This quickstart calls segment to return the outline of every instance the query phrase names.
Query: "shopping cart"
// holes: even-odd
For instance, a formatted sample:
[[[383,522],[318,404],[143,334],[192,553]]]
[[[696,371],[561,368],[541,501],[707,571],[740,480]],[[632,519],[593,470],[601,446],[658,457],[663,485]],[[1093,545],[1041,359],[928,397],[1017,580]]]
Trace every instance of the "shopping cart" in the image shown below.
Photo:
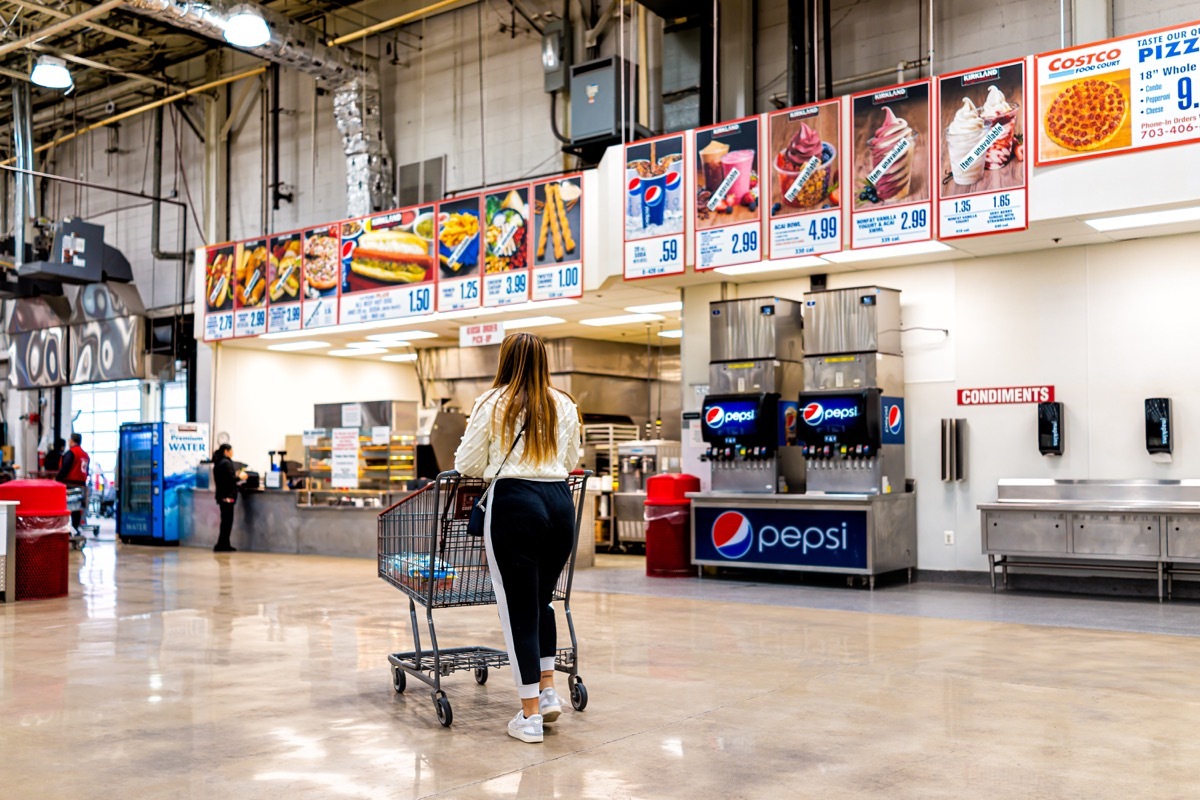
[[[91,534],[94,539],[98,537],[99,527],[95,525],[81,524],[77,527],[73,526],[69,541],[71,549],[82,550],[87,541],[87,535]],[[68,512],[84,511],[89,493],[84,486],[67,486],[67,508]]]
[[[446,471],[426,486],[379,514],[378,544],[378,576],[408,595],[414,651],[390,654],[394,691],[404,693],[409,674],[430,686],[439,722],[448,728],[452,723],[452,709],[440,680],[456,671],[473,670],[478,685],[487,682],[489,670],[509,664],[508,651],[487,646],[439,647],[432,609],[495,604],[496,600],[487,563],[483,538],[469,535],[467,529],[471,508],[486,486],[483,481]],[[578,647],[569,601],[586,480],[590,472],[568,478],[576,508],[575,541],[552,598],[562,602],[570,634],[570,647],[557,649],[555,669],[568,675],[572,707],[583,712],[589,698],[578,672]],[[428,650],[422,647],[416,604],[425,606],[430,643]]]

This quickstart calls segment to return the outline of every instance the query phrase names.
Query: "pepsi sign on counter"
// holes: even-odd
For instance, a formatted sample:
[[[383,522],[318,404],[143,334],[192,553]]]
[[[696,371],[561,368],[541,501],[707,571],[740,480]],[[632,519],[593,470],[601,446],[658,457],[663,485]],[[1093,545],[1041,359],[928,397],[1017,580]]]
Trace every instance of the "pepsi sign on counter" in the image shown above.
[[[721,566],[761,566],[777,568],[854,570],[867,568],[867,511],[769,507],[723,508],[696,507],[694,511],[694,563]]]

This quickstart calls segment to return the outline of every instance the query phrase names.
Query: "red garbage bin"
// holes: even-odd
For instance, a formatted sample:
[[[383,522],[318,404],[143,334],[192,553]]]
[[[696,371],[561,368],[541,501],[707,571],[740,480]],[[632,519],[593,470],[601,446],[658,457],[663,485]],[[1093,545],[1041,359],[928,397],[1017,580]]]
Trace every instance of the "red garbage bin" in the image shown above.
[[[690,523],[690,499],[686,498],[687,493],[700,491],[700,478],[686,474],[667,473],[651,476],[646,483],[647,498],[644,502],[644,519],[646,538],[646,575],[653,577],[693,577],[698,573],[691,563]]]
[[[15,480],[0,485],[0,500],[19,502],[16,512],[16,600],[47,599],[67,596],[69,579],[69,545],[72,528],[70,514],[67,508],[66,486],[51,480]]]

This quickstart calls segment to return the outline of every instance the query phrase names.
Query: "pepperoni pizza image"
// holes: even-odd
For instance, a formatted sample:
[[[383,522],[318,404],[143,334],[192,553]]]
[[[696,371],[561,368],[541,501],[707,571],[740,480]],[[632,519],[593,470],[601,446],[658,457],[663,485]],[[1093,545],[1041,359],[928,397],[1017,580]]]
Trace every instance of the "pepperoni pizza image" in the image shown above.
[[[1116,83],[1100,78],[1092,78],[1072,83],[1057,95],[1047,111],[1044,122],[1045,132],[1053,142],[1068,150],[1082,152],[1102,149],[1110,145],[1121,130],[1129,115],[1129,103],[1123,88]]]

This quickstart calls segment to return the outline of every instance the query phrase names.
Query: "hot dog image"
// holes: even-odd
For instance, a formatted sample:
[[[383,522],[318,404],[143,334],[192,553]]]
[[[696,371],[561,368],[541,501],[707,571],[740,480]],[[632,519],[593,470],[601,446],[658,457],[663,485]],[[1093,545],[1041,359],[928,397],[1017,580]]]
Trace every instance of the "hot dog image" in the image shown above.
[[[368,279],[385,283],[401,284],[416,283],[425,280],[433,264],[429,243],[417,235],[401,231],[379,231],[365,234],[359,239],[351,260],[350,269],[354,273]]]

